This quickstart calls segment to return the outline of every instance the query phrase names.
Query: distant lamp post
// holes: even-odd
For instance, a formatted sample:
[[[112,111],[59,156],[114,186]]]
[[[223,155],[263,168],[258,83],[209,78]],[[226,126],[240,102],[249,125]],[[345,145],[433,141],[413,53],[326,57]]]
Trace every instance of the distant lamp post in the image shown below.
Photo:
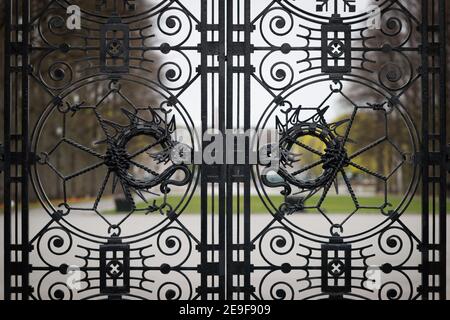
[[[56,129],[56,133],[57,137],[61,137],[60,138],[62,137],[64,132],[63,133],[63,128],[61,127],[57,127]]]
[[[63,156],[59,151],[56,155],[56,166],[59,171],[61,167],[61,159]],[[60,183],[56,183],[56,188],[57,188],[56,192],[56,196],[58,199],[62,198],[62,194],[61,185]],[[55,131],[55,133],[58,138],[62,138],[64,133],[64,131],[62,127],[57,127]]]

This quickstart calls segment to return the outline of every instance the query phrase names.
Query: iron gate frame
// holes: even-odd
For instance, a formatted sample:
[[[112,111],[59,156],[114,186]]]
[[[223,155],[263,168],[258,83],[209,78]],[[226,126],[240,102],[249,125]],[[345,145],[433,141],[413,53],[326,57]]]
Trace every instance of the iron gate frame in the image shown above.
[[[29,202],[30,170],[36,160],[30,149],[29,89],[30,57],[30,0],[7,0],[5,14],[5,96],[3,168],[5,190],[4,194],[5,298],[29,299],[33,289],[30,285],[30,274],[32,270],[28,255],[33,249],[29,245]],[[422,299],[446,299],[446,256],[447,181],[449,153],[446,137],[447,132],[446,123],[447,112],[446,93],[447,78],[446,23],[446,0],[431,1],[422,0],[421,44],[422,112],[422,134],[421,153],[417,156],[422,168],[422,262],[421,268],[422,282],[420,293]],[[251,277],[254,270],[250,256],[254,248],[251,244],[251,200],[252,166],[247,155],[245,165],[233,165],[201,166],[201,243],[198,248],[201,253],[201,262],[198,270],[201,275],[201,283],[198,293],[200,298],[206,300],[212,296],[221,299],[234,299],[235,293],[247,300],[255,297]],[[255,50],[252,44],[252,33],[255,28],[251,19],[252,0],[244,0],[244,24],[234,23],[233,16],[237,11],[233,0],[219,1],[218,10],[218,21],[208,22],[209,0],[202,0],[201,21],[197,28],[201,35],[199,75],[202,81],[202,132],[212,128],[208,124],[208,116],[213,112],[208,102],[211,94],[208,89],[209,76],[219,76],[219,122],[217,128],[222,132],[226,129],[236,129],[233,120],[237,115],[233,112],[234,75],[243,75],[244,107],[244,120],[239,129],[247,130],[251,128],[251,78],[253,74],[252,55]],[[219,185],[219,245],[208,243],[209,228],[208,224],[210,201],[208,187]],[[244,228],[243,239],[237,242],[233,241],[236,230],[233,225],[234,188],[236,184],[244,186]],[[15,209],[20,216],[20,224],[14,226],[12,200],[18,197],[21,209]],[[11,128],[13,116],[20,118],[21,132],[15,132]],[[20,229],[20,239],[16,242],[11,236],[12,227]],[[219,283],[212,287],[208,285],[209,276],[219,276]],[[208,257],[218,252],[219,261],[211,265]],[[12,81],[12,74],[20,75],[21,81],[17,87]],[[16,2],[23,12],[12,13],[12,2]],[[435,223],[436,213],[439,218],[439,237],[436,239]],[[233,255],[242,251],[244,259],[238,262],[234,261]],[[218,31],[218,39],[208,40],[210,31]],[[19,277],[21,285],[15,287],[11,281],[13,276]],[[430,110],[439,108],[436,119],[430,119]],[[12,104],[12,95],[19,93],[20,103]],[[432,131],[431,123],[439,123],[439,134]],[[243,58],[243,65],[235,66],[234,57]],[[210,58],[218,60],[218,66],[208,66]],[[439,210],[431,205],[431,199],[439,200]],[[237,286],[233,284],[235,276],[244,278]],[[235,32],[243,33],[243,38],[233,39]],[[433,6],[439,6],[439,16],[437,17]],[[435,97],[439,97],[440,107],[436,106]],[[429,277],[439,277],[438,284]],[[12,61],[27,62],[12,65]],[[434,191],[437,185],[439,190],[439,196]],[[247,138],[246,149],[251,144]],[[207,143],[203,142],[203,148],[208,147]],[[438,177],[429,172],[439,173]]]

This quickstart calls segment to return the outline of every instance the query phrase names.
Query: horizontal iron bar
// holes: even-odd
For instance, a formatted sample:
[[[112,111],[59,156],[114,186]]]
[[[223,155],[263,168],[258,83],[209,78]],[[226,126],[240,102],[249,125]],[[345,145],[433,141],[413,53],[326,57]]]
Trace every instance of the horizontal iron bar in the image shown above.
[[[429,262],[426,267],[428,269],[426,270],[428,275],[439,275],[441,271],[442,265],[443,262]],[[421,272],[421,273],[425,271],[423,265],[419,265],[419,272]]]
[[[417,246],[417,249],[421,252],[433,251],[437,251],[442,250],[442,245],[438,244],[432,244],[424,245],[426,244],[421,244]]]
[[[219,287],[198,287],[196,290],[197,293],[200,294],[218,294],[222,293],[223,288]]]
[[[218,67],[204,66],[200,66],[202,67],[198,67],[196,71],[198,72],[196,73],[201,73],[201,70],[204,69],[208,73],[218,73],[220,72],[220,68]]]
[[[34,288],[30,286],[28,287],[12,287],[10,288],[10,292],[14,294],[18,294],[27,295],[27,296],[34,292]]]
[[[207,264],[198,265],[198,268],[199,272],[200,272],[207,275],[219,275],[220,273],[220,269],[221,265],[218,263],[205,263]]]
[[[437,43],[430,43],[428,44],[419,46],[419,50],[422,52],[424,51],[424,47],[426,47],[427,51],[430,56],[439,56],[441,52],[441,44]]]
[[[34,246],[32,245],[25,245],[12,244],[10,248],[11,248],[12,251],[23,251],[32,252],[34,250]]]
[[[441,287],[437,287],[429,286],[425,288],[422,286],[421,285],[418,289],[418,291],[420,294],[433,293],[439,293],[441,289]]]
[[[445,153],[437,152],[429,152],[427,155],[427,163],[425,163],[425,158],[423,154],[419,152],[414,155],[413,160],[415,164],[424,165],[428,164],[428,165],[432,166],[436,166],[441,164],[441,162],[445,156],[449,157],[450,154],[448,149]]]
[[[245,262],[230,262],[228,265],[228,271],[230,274],[237,275],[244,275],[248,273],[246,272],[253,272],[254,270],[254,266]]]
[[[254,46],[252,45],[246,45],[246,42],[233,42],[229,44],[228,49],[228,53],[229,55],[242,56],[249,53],[253,53],[254,51]]]
[[[246,74],[248,73],[252,74],[255,73],[256,69],[252,66],[245,66],[243,67],[231,67],[231,71],[234,73],[242,73]]]
[[[230,29],[233,31],[245,31],[250,30],[248,31],[252,32],[256,30],[256,26],[254,24],[248,25],[250,24],[234,24],[230,26]]]
[[[32,265],[28,264],[26,265],[20,262],[12,262],[10,266],[11,268],[11,274],[14,275],[21,275],[25,273],[31,273],[33,269]]]
[[[11,153],[10,154],[10,160],[12,165],[16,165],[16,164],[20,165],[25,164],[24,161],[24,159],[26,159],[25,155],[21,152],[13,152]],[[36,164],[40,159],[40,157],[33,153],[30,154],[29,163],[27,163],[33,165]]]
[[[220,24],[213,24],[201,23],[196,25],[196,30],[201,32],[204,31],[220,31],[222,27]]]
[[[254,288],[253,286],[239,287],[232,286],[228,289],[232,291],[230,292],[239,293],[247,293],[252,294],[256,292],[255,286]]]

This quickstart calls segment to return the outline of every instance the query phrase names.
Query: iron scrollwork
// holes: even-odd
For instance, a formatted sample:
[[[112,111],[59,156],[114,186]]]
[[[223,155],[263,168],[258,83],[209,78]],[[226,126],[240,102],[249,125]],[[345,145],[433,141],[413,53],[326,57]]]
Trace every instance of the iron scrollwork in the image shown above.
[[[418,21],[404,6],[397,6],[387,1],[379,3],[379,28],[372,28],[373,12],[367,9],[369,4],[355,1],[283,1],[266,5],[255,21],[254,41],[259,55],[254,62],[261,66],[254,75],[259,84],[273,99],[261,114],[258,130],[277,130],[279,139],[262,149],[279,148],[279,166],[262,163],[254,168],[254,181],[261,199],[273,216],[273,220],[252,242],[260,245],[253,258],[277,255],[277,259],[264,259],[265,263],[258,266],[260,274],[259,299],[320,299],[324,298],[377,299],[414,299],[411,294],[403,292],[402,287],[412,288],[412,278],[419,279],[418,273],[404,271],[420,252],[410,249],[417,238],[401,220],[415,194],[418,184],[418,166],[411,160],[419,147],[419,135],[407,105],[403,106],[400,97],[418,80],[412,66],[416,57],[401,50],[411,44],[413,25]],[[384,186],[381,203],[367,203],[355,183],[354,172],[371,179],[379,180]],[[392,149],[397,158],[382,172],[360,160],[364,153],[385,150],[384,146]],[[384,133],[361,143],[354,135],[355,127],[367,115]],[[389,185],[400,171],[408,174],[408,183],[402,191],[401,200],[393,201]],[[348,203],[344,214],[334,214],[328,210],[327,199],[336,193]],[[357,219],[362,212],[376,212],[380,218],[372,219],[374,223],[352,227],[352,219]],[[400,276],[376,289],[374,274],[387,279],[393,275],[395,269]],[[347,111],[341,118],[335,116],[338,105],[346,105]],[[368,101],[350,92],[372,92]],[[380,54],[392,57],[389,62],[379,65]],[[324,224],[319,227],[312,216],[322,216]],[[393,131],[405,135],[400,140],[393,136]],[[285,40],[297,38],[296,43]],[[287,249],[280,255],[280,248]],[[393,122],[399,131],[394,130]],[[297,66],[291,64],[295,59]]]
[[[34,85],[42,89],[47,99],[46,106],[37,119],[32,141],[32,148],[40,157],[32,171],[32,182],[40,201],[51,219],[48,225],[36,235],[38,257],[36,264],[44,263],[49,272],[42,274],[36,289],[38,298],[59,300],[88,299],[193,299],[196,282],[188,258],[198,254],[193,249],[193,243],[198,243],[197,236],[184,225],[180,218],[195,191],[198,180],[198,166],[178,161],[182,153],[191,153],[197,146],[193,121],[182,96],[195,82],[194,66],[195,55],[187,54],[195,36],[192,26],[199,19],[179,2],[161,1],[155,4],[130,1],[95,1],[88,5],[77,1],[53,1],[46,9],[34,13],[31,48],[39,48],[33,55],[33,68],[30,73]],[[81,203],[71,193],[82,179],[91,179],[97,194]],[[66,8],[71,5],[81,5],[82,30],[68,30],[66,24]],[[109,201],[122,201],[127,209],[116,217],[108,212]],[[78,215],[88,216],[91,226],[84,225]],[[75,280],[71,288],[63,279],[69,278]],[[59,192],[58,198],[50,194],[55,186]],[[182,149],[178,128],[183,130]],[[50,235],[58,230],[63,235]],[[49,259],[49,255],[59,257]]]
[[[31,259],[31,288],[21,288],[26,297],[45,300],[106,299],[143,299],[176,300],[225,297],[286,300],[303,299],[417,299],[428,294],[418,281],[425,271],[417,264],[424,250],[430,250],[409,222],[407,213],[417,194],[420,177],[420,142],[413,107],[405,102],[405,96],[415,89],[424,71],[418,67],[420,55],[431,48],[418,45],[422,25],[420,16],[401,1],[376,1],[378,8],[369,10],[372,0],[291,0],[229,1],[231,10],[225,10],[224,1],[162,0],[158,1],[102,0],[29,1],[33,6],[29,27],[15,30],[30,31],[30,43],[22,48],[30,51],[30,70],[15,66],[29,75],[31,93],[35,98],[20,116],[32,113],[31,153],[34,158],[29,165],[32,186],[46,218],[31,215],[42,228],[33,234],[26,249]],[[205,129],[212,121],[218,128],[253,127],[261,131],[276,131],[278,137],[267,145],[256,144],[266,150],[279,148],[279,167],[262,163],[234,166],[200,166],[175,160],[202,148],[194,129],[200,122]],[[66,26],[67,8],[73,5],[80,6],[82,29],[73,31]],[[201,220],[185,214],[201,184]],[[265,214],[252,215],[251,192],[263,203]],[[342,213],[329,211],[329,199],[338,194]],[[380,197],[366,198],[364,190],[374,188]],[[354,135],[359,125],[364,125],[364,134]],[[208,204],[211,193],[220,203]],[[22,165],[17,152],[12,162]],[[203,112],[195,118],[200,103]]]

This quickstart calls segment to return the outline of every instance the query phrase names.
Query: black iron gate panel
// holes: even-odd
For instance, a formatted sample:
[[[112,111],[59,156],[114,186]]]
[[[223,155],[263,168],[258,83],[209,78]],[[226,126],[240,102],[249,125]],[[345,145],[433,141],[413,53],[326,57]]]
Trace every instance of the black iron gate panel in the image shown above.
[[[294,0],[160,0],[156,1],[6,0],[5,39],[4,204],[5,299],[87,299],[233,299],[444,299],[446,295],[447,134],[446,127],[446,1]],[[220,137],[233,142],[216,147]]]
[[[246,119],[256,119],[256,134],[274,131],[278,137],[262,142],[256,139],[257,149],[278,153],[277,161],[260,162],[252,169],[253,191],[257,194],[273,217],[249,216],[251,210],[244,206],[244,241],[246,250],[243,262],[251,267],[246,269],[245,298],[268,299],[444,299],[446,294],[446,207],[447,173],[445,168],[447,139],[446,120],[445,32],[435,24],[445,25],[445,1],[340,1],[246,1],[244,41],[251,47],[248,52],[243,90],[249,100],[242,103]],[[420,176],[422,176],[422,220],[410,216],[419,195]],[[369,183],[373,186],[378,197],[366,198]],[[422,98],[421,112],[410,108]],[[246,186],[244,192],[249,202],[250,189]],[[340,106],[342,113],[336,113]]]
[[[207,197],[211,174],[197,165],[173,160],[178,156],[201,149],[200,140],[196,135],[195,126],[214,127],[207,115],[214,109],[219,98],[210,82],[217,81],[220,68],[214,59],[221,47],[223,25],[215,19],[220,6],[215,7],[208,1],[199,1],[186,7],[180,1],[6,1],[6,15],[9,19],[7,33],[8,63],[7,102],[11,109],[7,116],[22,117],[22,125],[6,128],[6,196],[5,200],[6,298],[27,299],[176,299],[223,298],[219,289],[224,277],[210,278],[217,275],[222,254],[210,258],[209,253],[223,252],[223,240],[209,223],[210,202]],[[181,216],[201,187],[203,215],[186,215],[187,223]],[[36,213],[28,207],[30,197],[27,192],[30,182],[43,209]],[[213,41],[205,39],[213,29]],[[13,118],[7,118],[5,122],[15,124]],[[21,100],[10,100],[19,95]]]

